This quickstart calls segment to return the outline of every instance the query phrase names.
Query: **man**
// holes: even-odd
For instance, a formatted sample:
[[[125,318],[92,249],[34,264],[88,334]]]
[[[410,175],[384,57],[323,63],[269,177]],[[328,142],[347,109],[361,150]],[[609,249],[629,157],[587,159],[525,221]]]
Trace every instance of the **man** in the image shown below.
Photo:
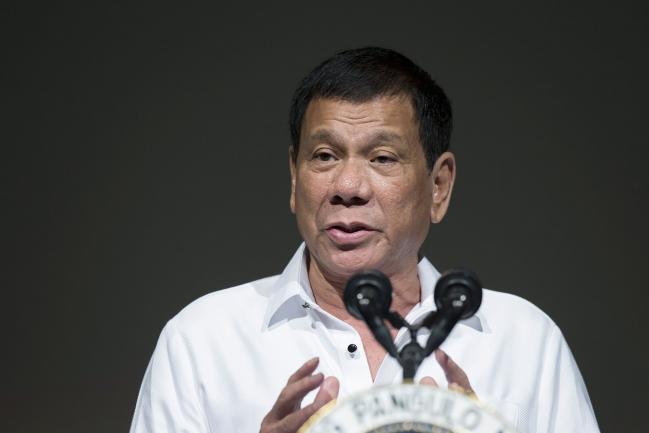
[[[322,63],[303,80],[294,97],[290,115],[292,142],[289,153],[291,177],[290,206],[304,241],[282,274],[208,295],[189,305],[165,326],[145,375],[130,432],[295,432],[309,416],[330,401],[378,384],[401,382],[401,369],[375,340],[364,323],[347,314],[341,296],[348,277],[363,269],[379,269],[390,278],[394,291],[392,308],[414,323],[435,308],[431,292],[440,273],[424,258],[417,256],[431,224],[441,222],[449,205],[456,172],[455,157],[448,151],[452,119],[449,100],[428,74],[399,53],[378,47],[344,51]],[[516,296],[485,290],[482,307],[473,318],[459,323],[435,356],[424,361],[415,380],[434,386],[449,386],[478,398],[501,413],[522,432],[598,432],[585,386],[563,337],[552,321],[537,308]],[[409,340],[403,331],[391,330],[398,348]]]

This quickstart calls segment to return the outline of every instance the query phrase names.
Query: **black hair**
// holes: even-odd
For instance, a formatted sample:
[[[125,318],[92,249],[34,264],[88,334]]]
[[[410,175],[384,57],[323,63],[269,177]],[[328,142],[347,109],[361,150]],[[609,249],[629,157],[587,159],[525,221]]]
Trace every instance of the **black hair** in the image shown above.
[[[290,127],[293,159],[297,158],[303,117],[310,102],[316,99],[336,99],[358,103],[367,102],[378,97],[406,95],[410,98],[419,126],[420,140],[426,157],[428,168],[432,169],[435,159],[449,148],[452,125],[452,112],[450,102],[443,90],[426,72],[405,56],[393,50],[379,47],[366,47],[343,51],[324,61],[304,77],[293,96],[290,112]]]

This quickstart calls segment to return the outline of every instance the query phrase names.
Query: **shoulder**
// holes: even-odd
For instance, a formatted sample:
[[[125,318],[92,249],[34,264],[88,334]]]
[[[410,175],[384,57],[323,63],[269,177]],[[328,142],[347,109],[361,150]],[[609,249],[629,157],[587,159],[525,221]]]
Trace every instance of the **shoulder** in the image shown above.
[[[265,313],[270,295],[279,277],[276,275],[236,286],[214,291],[203,296],[190,303],[168,322],[165,328],[167,332],[187,334],[193,334],[206,331],[213,332],[223,331],[224,327],[230,328],[237,323],[260,323]]]
[[[539,333],[555,332],[559,329],[552,319],[543,311],[531,302],[519,296],[513,294],[487,289],[483,289],[483,301],[480,310],[486,321],[488,327],[494,332]]]
[[[515,378],[527,377],[531,380],[535,380],[555,362],[558,354],[564,351],[567,345],[561,331],[552,319],[543,311],[531,302],[516,295],[484,289],[483,296],[483,303],[479,312],[486,323],[485,336],[491,347],[503,357],[501,361],[510,366],[510,372],[516,372]],[[530,382],[529,387],[536,386]]]

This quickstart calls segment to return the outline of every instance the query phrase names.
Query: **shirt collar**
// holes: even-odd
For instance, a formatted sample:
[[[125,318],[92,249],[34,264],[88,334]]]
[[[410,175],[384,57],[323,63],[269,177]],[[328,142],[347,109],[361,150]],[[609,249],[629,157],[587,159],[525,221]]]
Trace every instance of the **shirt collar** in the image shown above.
[[[303,304],[308,306],[315,303],[308,276],[306,260],[307,254],[305,243],[302,243],[297,250],[282,273],[269,294],[269,301],[263,323],[263,328],[266,329],[278,322],[291,319],[297,317],[304,316]],[[418,272],[421,289],[421,301],[407,316],[408,320],[423,318],[425,314],[436,309],[434,301],[434,287],[440,276],[439,272],[424,256],[418,264]],[[458,322],[484,333],[488,328],[485,318],[480,309],[472,318]]]

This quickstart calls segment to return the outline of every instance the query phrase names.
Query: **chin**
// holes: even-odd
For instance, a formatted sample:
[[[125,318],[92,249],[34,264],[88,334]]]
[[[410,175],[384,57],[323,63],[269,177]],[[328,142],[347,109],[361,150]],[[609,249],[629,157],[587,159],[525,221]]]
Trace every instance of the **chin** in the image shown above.
[[[362,249],[339,250],[332,252],[329,256],[328,264],[331,268],[330,270],[340,275],[345,275],[350,276],[357,272],[369,269],[376,269],[378,265],[375,252],[368,248],[360,248]]]

